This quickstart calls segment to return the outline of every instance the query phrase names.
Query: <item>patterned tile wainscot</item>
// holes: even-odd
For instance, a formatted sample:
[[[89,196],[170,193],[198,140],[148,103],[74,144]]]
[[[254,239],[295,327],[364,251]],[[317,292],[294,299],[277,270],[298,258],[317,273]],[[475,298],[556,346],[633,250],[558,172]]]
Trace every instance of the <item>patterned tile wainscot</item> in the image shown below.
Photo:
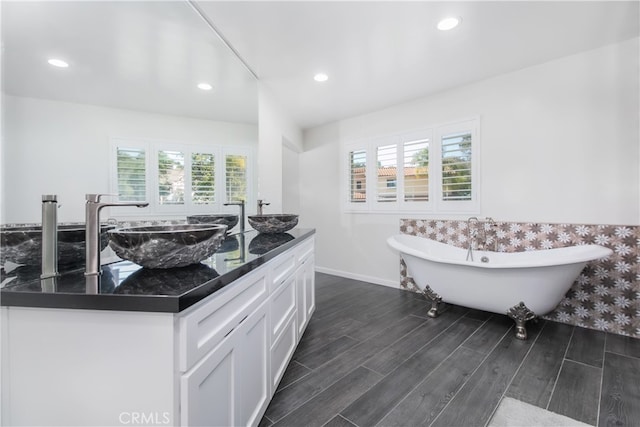
[[[514,252],[545,249],[594,243],[611,248],[615,253],[606,260],[589,262],[558,306],[543,318],[563,323],[640,338],[640,226],[530,223],[510,222],[497,222],[495,233],[487,232],[487,248],[494,248],[496,238],[499,252]],[[427,238],[460,247],[467,247],[467,223],[463,220],[435,220],[401,219],[400,224],[401,233]],[[406,267],[401,260],[401,287],[418,292],[416,284],[406,274]]]

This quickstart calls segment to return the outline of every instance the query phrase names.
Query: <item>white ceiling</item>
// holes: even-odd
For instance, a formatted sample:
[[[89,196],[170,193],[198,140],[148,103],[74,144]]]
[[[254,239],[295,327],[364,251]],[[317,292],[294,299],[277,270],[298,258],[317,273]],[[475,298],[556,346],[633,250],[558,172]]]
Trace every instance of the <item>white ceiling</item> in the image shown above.
[[[634,1],[536,1],[468,2],[446,1],[314,1],[253,1],[228,2],[196,1],[212,21],[301,127],[305,128],[373,111],[447,89],[634,37],[639,35],[639,1]],[[448,32],[436,30],[437,21],[449,15],[462,17],[462,25]],[[321,70],[331,77],[323,84],[313,81],[312,76]]]
[[[372,1],[284,1],[193,1],[202,10],[302,129],[376,110],[437,92],[639,35],[639,1],[501,2]],[[2,2],[2,64],[3,92],[11,94],[218,120],[256,123],[257,117],[257,95],[255,81],[186,0],[165,2],[85,1]],[[462,16],[462,25],[448,33],[434,29],[439,19],[448,15]],[[65,56],[72,65],[67,70],[52,69],[45,61],[51,55]],[[194,86],[203,79],[216,86],[213,92],[202,92]],[[321,85],[311,78],[318,71],[329,73],[330,79]]]
[[[187,1],[14,1],[1,1],[2,19],[2,89],[6,94],[55,100],[222,121],[257,123],[257,84],[254,78]],[[51,56],[64,59],[71,65],[65,69],[57,69],[46,63]],[[204,81],[214,85],[213,91],[205,92],[197,88],[197,84]]]

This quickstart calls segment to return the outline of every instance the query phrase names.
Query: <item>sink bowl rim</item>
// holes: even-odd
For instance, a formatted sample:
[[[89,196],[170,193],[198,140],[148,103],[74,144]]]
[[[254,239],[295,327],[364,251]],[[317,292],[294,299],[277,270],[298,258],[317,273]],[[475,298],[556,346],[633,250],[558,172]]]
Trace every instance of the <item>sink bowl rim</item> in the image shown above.
[[[193,232],[202,231],[217,231],[223,228],[227,229],[227,226],[223,224],[173,224],[171,225],[162,225],[136,226],[117,228],[107,232],[111,234],[129,234],[133,235],[138,234],[160,234],[158,235],[167,234],[165,235],[195,231]]]
[[[249,215],[248,218],[261,220],[259,219],[273,219],[296,218],[300,216],[297,214],[258,214],[256,215]]]

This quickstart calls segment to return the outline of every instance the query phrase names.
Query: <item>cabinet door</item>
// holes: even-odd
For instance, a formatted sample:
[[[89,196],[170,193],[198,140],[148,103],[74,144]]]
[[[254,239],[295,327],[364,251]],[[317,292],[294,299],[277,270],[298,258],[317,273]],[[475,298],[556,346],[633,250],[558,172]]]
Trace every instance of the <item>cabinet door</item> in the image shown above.
[[[238,402],[239,409],[237,425],[248,426],[256,426],[260,421],[270,400],[271,392],[269,385],[269,365],[270,361],[269,342],[270,331],[268,317],[268,305],[266,301],[235,330],[236,338],[236,347],[238,356],[237,375],[238,382],[237,390],[239,391]]]
[[[298,340],[300,339],[315,308],[315,282],[314,259],[313,254],[302,261],[296,272],[297,309],[297,326]]]
[[[312,255],[304,261],[305,281],[305,307],[307,315],[307,323],[315,310],[315,267],[314,256]]]
[[[181,426],[232,426],[237,425],[236,419],[237,391],[236,384],[238,380],[238,353],[234,334],[230,334],[221,344],[204,358],[191,370],[181,377]]]

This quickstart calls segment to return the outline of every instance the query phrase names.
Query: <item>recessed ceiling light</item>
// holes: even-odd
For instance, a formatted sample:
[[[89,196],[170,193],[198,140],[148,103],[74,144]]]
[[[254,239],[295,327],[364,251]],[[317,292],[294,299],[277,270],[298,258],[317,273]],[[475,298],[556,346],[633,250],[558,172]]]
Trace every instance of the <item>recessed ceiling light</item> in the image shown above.
[[[457,17],[447,17],[449,18],[445,18],[438,22],[437,27],[439,30],[446,31],[450,30],[458,26],[461,21],[461,18]]]
[[[69,64],[62,60],[53,58],[48,60],[48,63],[53,66],[61,68],[65,68],[69,67]]]
[[[213,89],[213,86],[207,83],[201,83],[197,85],[198,88],[202,90],[208,91]]]
[[[323,73],[319,73],[314,76],[314,80],[317,82],[324,82],[328,80],[328,75]]]

